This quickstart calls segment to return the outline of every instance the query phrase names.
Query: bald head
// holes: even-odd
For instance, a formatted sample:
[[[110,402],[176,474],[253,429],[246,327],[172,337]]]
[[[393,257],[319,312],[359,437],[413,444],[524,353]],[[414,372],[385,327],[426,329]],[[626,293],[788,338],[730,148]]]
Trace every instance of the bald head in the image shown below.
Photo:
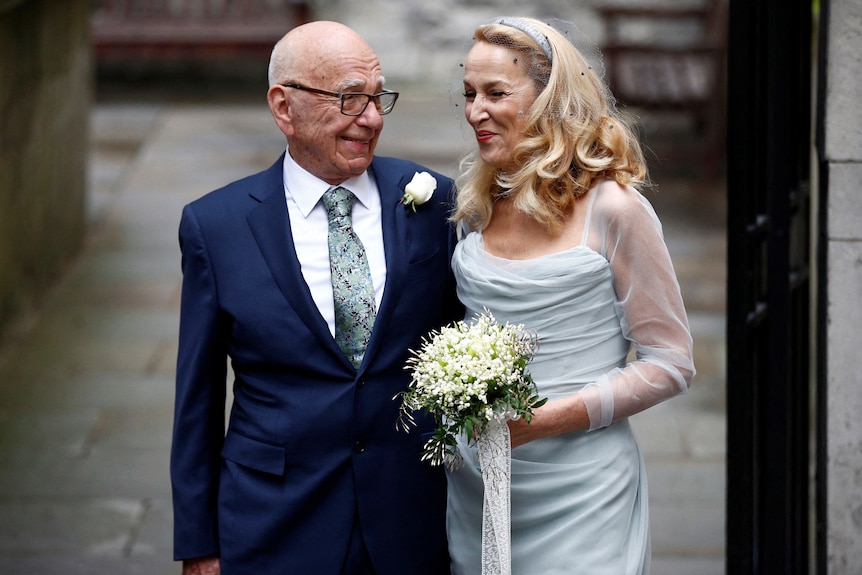
[[[364,173],[372,161],[375,148],[384,123],[378,97],[371,106],[371,95],[382,92],[384,81],[378,57],[368,43],[350,28],[335,22],[321,21],[303,25],[292,30],[275,45],[270,64],[267,98],[271,112],[279,128],[287,138],[289,154],[300,167],[333,186]],[[368,96],[363,102],[362,96],[352,97],[347,101],[366,105],[357,116],[341,113],[346,92]]]
[[[377,57],[370,45],[357,33],[350,28],[337,22],[327,21],[315,21],[297,27],[288,32],[274,47],[269,64],[268,76],[269,86],[286,81],[323,81],[337,68],[340,59],[354,57],[377,61]]]

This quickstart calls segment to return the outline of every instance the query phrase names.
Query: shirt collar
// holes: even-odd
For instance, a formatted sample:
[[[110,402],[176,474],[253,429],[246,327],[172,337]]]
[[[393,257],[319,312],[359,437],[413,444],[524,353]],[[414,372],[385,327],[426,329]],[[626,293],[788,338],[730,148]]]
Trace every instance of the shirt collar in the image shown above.
[[[285,154],[283,169],[283,178],[286,196],[293,199],[303,216],[307,217],[320,201],[324,193],[333,186],[313,175],[297,164],[290,155],[289,150]],[[367,207],[371,206],[371,199],[376,189],[367,170],[359,176],[347,180],[339,185],[349,189],[363,206]]]

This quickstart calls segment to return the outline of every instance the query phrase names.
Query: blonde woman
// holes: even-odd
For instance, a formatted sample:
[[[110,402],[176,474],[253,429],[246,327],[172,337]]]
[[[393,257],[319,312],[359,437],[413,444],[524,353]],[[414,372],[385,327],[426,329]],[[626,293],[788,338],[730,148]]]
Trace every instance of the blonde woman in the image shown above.
[[[563,33],[540,21],[524,18],[499,18],[478,28],[464,67],[465,114],[478,143],[460,179],[455,219],[468,232],[458,245],[453,260],[460,298],[469,318],[486,308],[500,321],[523,325],[539,337],[539,351],[528,368],[548,403],[537,410],[531,422],[509,421],[512,448],[511,485],[511,539],[512,573],[520,575],[568,573],[624,575],[648,573],[650,560],[647,486],[643,461],[627,417],[687,390],[693,376],[692,342],[679,287],[655,212],[636,187],[647,182],[647,171],[636,136],[616,112],[600,76]],[[449,472],[447,524],[453,575],[480,574],[483,486],[474,445],[463,436],[458,440],[464,463]],[[636,360],[626,361],[632,347]]]

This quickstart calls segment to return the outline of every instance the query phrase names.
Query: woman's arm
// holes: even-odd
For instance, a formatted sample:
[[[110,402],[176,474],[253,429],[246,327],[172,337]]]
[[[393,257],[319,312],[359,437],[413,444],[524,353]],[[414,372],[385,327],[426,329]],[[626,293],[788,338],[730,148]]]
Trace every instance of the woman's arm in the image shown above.
[[[603,182],[593,193],[597,194],[590,216],[587,245],[607,258],[613,270],[617,310],[624,336],[633,344],[637,358],[622,368],[615,368],[570,396],[550,402],[535,411],[530,424],[523,420],[508,422],[513,447],[538,439],[583,429],[596,429],[637,413],[688,389],[695,371],[692,358],[692,340],[679,287],[658,219],[649,203],[636,190],[621,187],[614,182]]]

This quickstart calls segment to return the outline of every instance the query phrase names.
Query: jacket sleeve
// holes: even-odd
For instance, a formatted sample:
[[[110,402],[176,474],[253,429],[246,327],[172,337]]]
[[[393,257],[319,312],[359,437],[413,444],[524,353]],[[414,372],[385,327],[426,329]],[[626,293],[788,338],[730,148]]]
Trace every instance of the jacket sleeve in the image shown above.
[[[227,335],[226,324],[220,311],[215,278],[203,231],[192,207],[188,206],[183,211],[179,233],[183,273],[171,466],[174,513],[174,556],[175,560],[219,554],[217,514],[217,498],[221,459],[220,455],[224,439],[227,362]]]

